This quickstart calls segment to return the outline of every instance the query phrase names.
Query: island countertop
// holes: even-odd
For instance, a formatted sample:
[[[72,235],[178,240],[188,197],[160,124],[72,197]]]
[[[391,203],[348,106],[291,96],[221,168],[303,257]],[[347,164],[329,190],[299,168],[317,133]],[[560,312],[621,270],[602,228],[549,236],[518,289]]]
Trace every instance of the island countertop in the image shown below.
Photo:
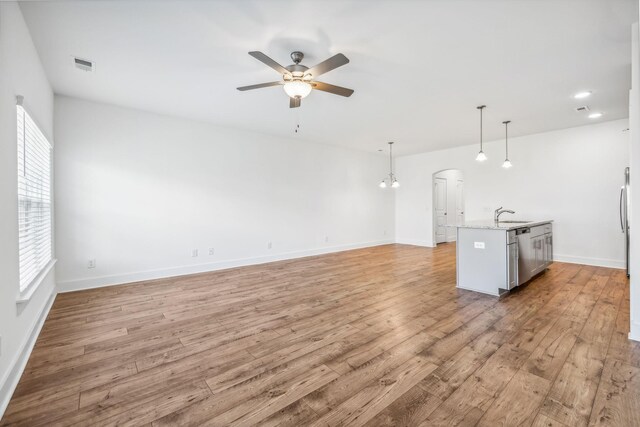
[[[467,228],[482,229],[507,230],[513,230],[518,228],[535,226],[553,222],[553,220],[543,220],[520,222],[522,221],[514,222],[496,222],[492,220],[476,220],[474,221],[466,221],[459,225],[445,225],[445,227]]]

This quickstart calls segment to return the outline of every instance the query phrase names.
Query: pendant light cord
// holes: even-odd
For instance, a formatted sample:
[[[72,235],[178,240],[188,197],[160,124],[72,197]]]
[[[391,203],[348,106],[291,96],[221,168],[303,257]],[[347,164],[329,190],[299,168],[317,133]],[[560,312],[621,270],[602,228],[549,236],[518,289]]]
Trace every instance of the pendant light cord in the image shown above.
[[[480,108],[480,149],[482,152],[483,148],[483,108]]]
[[[483,109],[486,108],[486,105],[481,105],[476,108],[480,110],[480,151],[483,152]]]
[[[508,155],[508,123],[509,122],[505,123],[505,141],[506,155],[507,160],[509,156]]]
[[[393,176],[392,159],[392,149],[393,143],[389,143],[390,149],[390,180],[392,180]]]
[[[508,125],[510,122],[510,120],[508,120],[503,122],[504,126],[505,124],[505,148],[506,160],[510,159],[509,158],[508,153]]]

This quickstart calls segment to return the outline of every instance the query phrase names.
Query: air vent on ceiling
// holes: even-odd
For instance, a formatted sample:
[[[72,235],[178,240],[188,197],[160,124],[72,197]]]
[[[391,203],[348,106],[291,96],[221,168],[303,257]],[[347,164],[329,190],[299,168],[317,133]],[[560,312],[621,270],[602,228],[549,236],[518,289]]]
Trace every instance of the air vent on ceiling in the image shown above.
[[[94,64],[93,62],[88,60],[75,57],[74,58],[74,63],[76,67],[77,68],[81,70],[90,72],[94,71]]]
[[[590,111],[590,108],[587,106],[580,106],[582,107],[577,107],[576,110],[578,112],[586,112]]]

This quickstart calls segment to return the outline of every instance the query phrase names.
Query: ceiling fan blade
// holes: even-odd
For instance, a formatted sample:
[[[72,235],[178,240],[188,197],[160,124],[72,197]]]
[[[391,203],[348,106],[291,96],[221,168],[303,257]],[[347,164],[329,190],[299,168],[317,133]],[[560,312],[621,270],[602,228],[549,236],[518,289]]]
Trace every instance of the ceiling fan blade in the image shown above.
[[[301,106],[301,98],[290,98],[290,108],[296,108]]]
[[[347,97],[351,96],[354,92],[354,90],[321,82],[316,81],[311,83],[314,89],[342,96]]]
[[[247,53],[275,70],[281,74],[291,74],[288,70],[278,63],[263,53],[259,51],[252,51]]]
[[[236,89],[240,91],[245,91],[249,90],[262,88],[266,87],[277,86],[284,84],[284,82],[280,81],[275,81],[277,82],[273,82],[258,84],[240,87]]]
[[[339,53],[324,61],[312,67],[305,72],[305,74],[311,74],[314,78],[328,72],[345,64],[349,63],[349,59],[343,54]]]

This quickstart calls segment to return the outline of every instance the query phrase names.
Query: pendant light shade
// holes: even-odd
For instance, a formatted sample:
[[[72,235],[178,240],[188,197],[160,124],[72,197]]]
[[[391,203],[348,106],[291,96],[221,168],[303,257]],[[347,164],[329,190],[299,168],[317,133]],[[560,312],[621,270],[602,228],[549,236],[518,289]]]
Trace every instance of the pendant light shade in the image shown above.
[[[508,125],[510,122],[509,120],[502,122],[505,126],[505,160],[502,165],[503,168],[507,169],[512,167],[512,164],[509,159],[508,152]]]
[[[393,188],[397,188],[400,186],[399,182],[395,176],[393,172],[392,149],[394,142],[389,142],[389,171],[388,178],[384,178],[379,185],[380,188],[385,188],[389,186]]]
[[[476,157],[476,161],[483,162],[487,160],[487,157],[483,151],[483,109],[486,108],[486,105],[482,105],[477,107],[480,111],[480,150],[477,156]]]

